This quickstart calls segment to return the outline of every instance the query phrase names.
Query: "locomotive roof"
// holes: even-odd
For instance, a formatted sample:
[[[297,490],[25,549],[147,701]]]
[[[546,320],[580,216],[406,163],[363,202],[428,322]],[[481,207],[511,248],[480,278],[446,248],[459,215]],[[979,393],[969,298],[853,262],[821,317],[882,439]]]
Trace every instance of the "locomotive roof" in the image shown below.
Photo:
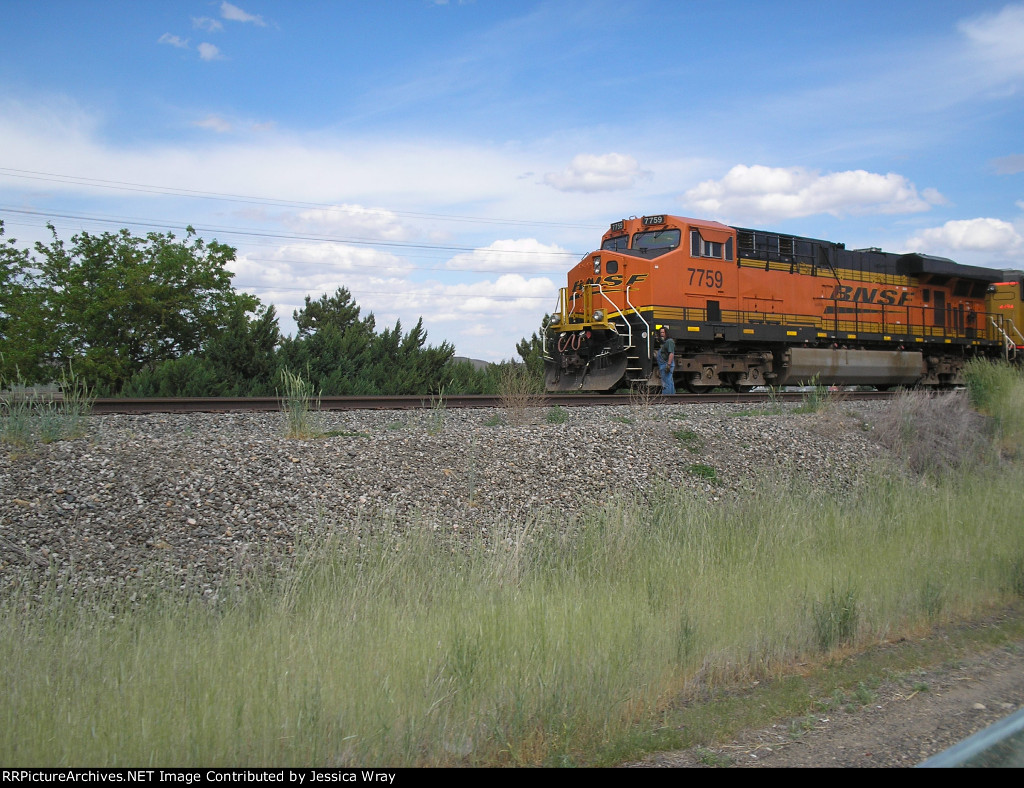
[[[897,264],[902,273],[909,275],[920,275],[924,274],[954,278],[963,278],[994,282],[1001,281],[1006,278],[1008,271],[961,264],[947,258],[917,253],[902,254],[898,259]]]
[[[955,278],[989,282],[999,282],[1008,279],[1024,279],[1024,272],[1014,269],[1010,270],[996,269],[962,264],[948,258],[914,252],[903,254],[882,251],[877,249],[847,250],[844,243],[760,229],[738,227],[711,220],[674,215],[663,214],[649,217],[633,217],[614,224],[604,235],[610,235],[620,231],[625,222],[647,219],[661,219],[664,223],[686,225],[720,231],[784,237],[807,241],[824,249],[832,249],[831,253],[851,261],[877,255],[886,260],[886,265],[903,275],[923,275],[936,279],[941,277],[949,279]]]

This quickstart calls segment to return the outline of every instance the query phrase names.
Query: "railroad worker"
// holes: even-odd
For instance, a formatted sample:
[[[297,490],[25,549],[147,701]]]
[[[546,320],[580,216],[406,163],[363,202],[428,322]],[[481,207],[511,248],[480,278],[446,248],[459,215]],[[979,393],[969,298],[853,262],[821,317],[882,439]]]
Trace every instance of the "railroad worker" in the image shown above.
[[[661,346],[658,352],[658,362],[663,388],[662,394],[665,395],[675,394],[674,377],[674,355],[675,345],[674,340],[668,337],[666,327],[660,327]]]

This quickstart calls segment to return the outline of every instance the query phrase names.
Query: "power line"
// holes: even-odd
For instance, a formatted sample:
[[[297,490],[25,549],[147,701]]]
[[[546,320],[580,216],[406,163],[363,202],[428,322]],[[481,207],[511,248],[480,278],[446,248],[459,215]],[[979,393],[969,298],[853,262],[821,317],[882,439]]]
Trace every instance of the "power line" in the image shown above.
[[[462,273],[490,273],[494,274],[507,273],[516,273],[543,276],[560,276],[565,274],[563,270],[554,271],[536,270],[525,271],[521,269],[493,268],[448,268],[441,266],[394,265],[384,265],[374,264],[374,271],[404,271],[413,270],[419,272],[434,272],[455,274]],[[271,264],[280,264],[297,265],[305,267],[320,266],[334,266],[338,263],[326,261],[310,261],[284,258],[276,259],[253,257],[246,255],[244,261]]]
[[[577,259],[582,254],[570,252],[544,252],[512,249],[502,250],[493,250],[474,247],[455,246],[341,237],[337,236],[273,233],[241,228],[212,227],[188,225],[198,232],[213,234],[226,234],[261,239],[272,239],[288,241],[304,241],[322,243],[336,243],[360,246],[476,253],[513,254],[570,258]],[[126,222],[143,227],[166,228],[170,222],[159,223],[151,220],[134,218],[122,219],[20,209],[0,206],[0,213],[12,213],[24,215],[121,225]]]
[[[468,294],[462,293],[448,294],[425,291],[373,291],[351,286],[345,286],[353,295],[396,296],[418,296],[432,298],[464,299],[469,298],[485,298],[489,300],[513,301],[520,300],[544,300],[549,301],[556,297],[555,293],[541,296],[522,295],[482,294]],[[281,287],[266,285],[237,285],[233,285],[241,290],[248,291],[277,292],[291,292],[307,294],[315,292],[327,292],[329,288],[315,288]]]
[[[0,173],[12,177],[100,188],[155,194],[162,196],[179,196],[282,207],[311,208],[349,214],[353,212],[344,207],[330,204],[265,198],[256,196],[214,192],[92,178],[81,176],[0,167]],[[395,216],[440,221],[467,222],[519,226],[539,226],[584,229],[604,229],[599,225],[555,222],[539,220],[499,219],[451,214],[436,214],[388,209],[366,208],[369,212],[390,214]]]

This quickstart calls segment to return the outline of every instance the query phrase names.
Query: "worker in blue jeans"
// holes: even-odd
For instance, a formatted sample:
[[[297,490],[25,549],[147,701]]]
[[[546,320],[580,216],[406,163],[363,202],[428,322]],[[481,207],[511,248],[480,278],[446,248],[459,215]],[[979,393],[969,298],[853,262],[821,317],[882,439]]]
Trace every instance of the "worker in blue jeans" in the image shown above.
[[[667,331],[665,326],[660,327],[661,346],[658,353],[658,362],[663,388],[663,395],[676,394],[675,389],[673,373],[674,373],[674,356],[675,344],[673,339],[667,337]]]

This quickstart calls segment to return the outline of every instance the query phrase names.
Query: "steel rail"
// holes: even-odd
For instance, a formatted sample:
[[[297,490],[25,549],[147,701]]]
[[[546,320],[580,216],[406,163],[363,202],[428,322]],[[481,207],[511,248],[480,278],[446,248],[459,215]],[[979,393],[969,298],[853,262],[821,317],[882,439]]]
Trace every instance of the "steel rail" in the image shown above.
[[[92,410],[93,414],[130,414],[212,412],[276,412],[285,409],[281,397],[215,397],[211,398],[100,398],[93,401]],[[310,400],[309,409],[325,411],[490,408],[509,407],[509,397],[490,395],[414,396],[324,396]],[[807,397],[807,392],[791,391],[772,393],[750,393],[716,392],[701,394],[652,395],[644,404],[661,404],[684,405],[719,403],[755,404],[773,401],[799,402]],[[598,394],[558,394],[533,395],[525,404],[530,407],[618,406],[636,404],[639,397],[627,394],[606,395]],[[893,397],[893,392],[840,392],[833,395],[846,400],[883,400]]]

